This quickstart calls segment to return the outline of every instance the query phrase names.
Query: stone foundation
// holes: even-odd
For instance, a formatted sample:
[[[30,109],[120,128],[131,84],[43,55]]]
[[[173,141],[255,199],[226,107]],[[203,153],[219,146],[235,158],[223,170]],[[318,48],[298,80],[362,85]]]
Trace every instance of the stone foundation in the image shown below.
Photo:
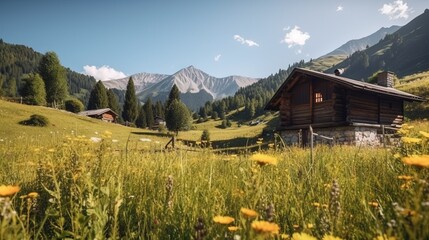
[[[345,145],[368,146],[383,146],[383,137],[380,128],[355,126],[342,126],[344,127],[326,128],[317,128],[313,129],[313,132],[326,137],[333,138],[333,140],[328,140],[323,138],[319,136],[314,136],[314,144],[341,144]],[[309,145],[310,141],[310,136],[308,129],[304,129],[300,130],[285,130],[281,132],[281,135],[286,144],[291,145]],[[385,135],[386,139],[390,141],[390,137]]]

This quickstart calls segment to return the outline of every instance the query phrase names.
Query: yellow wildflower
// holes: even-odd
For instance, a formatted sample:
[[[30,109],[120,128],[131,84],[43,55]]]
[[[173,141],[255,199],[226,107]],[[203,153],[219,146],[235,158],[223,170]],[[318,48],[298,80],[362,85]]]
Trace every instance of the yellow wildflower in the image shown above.
[[[269,148],[274,148],[274,143],[271,143],[269,144],[268,145]]]
[[[413,179],[413,176],[403,175],[401,175],[397,177],[398,179],[408,181]]]
[[[253,154],[250,158],[251,161],[254,161],[261,166],[267,165],[268,164],[273,165],[277,165],[277,160],[276,158],[265,154],[257,153],[255,154]]]
[[[319,208],[321,206],[320,203],[316,202],[313,202],[311,205],[317,208]]]
[[[411,143],[409,144],[415,143],[419,143],[423,140],[419,138],[407,137],[401,137],[401,141],[404,143]]]
[[[229,226],[228,229],[229,231],[234,232],[239,230],[239,227],[235,226]]]
[[[413,210],[407,209],[403,209],[400,213],[404,216],[412,216],[416,215],[417,212]]]
[[[314,228],[314,224],[310,223],[308,223],[307,226],[308,229],[310,229]]]
[[[424,131],[419,131],[419,132],[423,137],[428,138],[429,138],[429,133]]]
[[[245,217],[250,218],[255,218],[259,215],[256,211],[246,208],[241,208],[240,211]]]
[[[402,128],[398,130],[398,133],[401,135],[405,135],[409,133],[409,130],[403,129]]]
[[[316,240],[318,239],[314,237],[305,233],[294,233],[292,236],[292,240]]]
[[[20,187],[18,186],[5,185],[1,185],[0,188],[0,197],[5,197],[13,195],[19,191],[20,189]]]
[[[280,235],[280,239],[289,239],[289,235],[288,234],[284,234],[284,233]]]
[[[341,238],[333,236],[334,235],[324,235],[322,239],[323,240],[343,240]]]
[[[406,157],[402,158],[402,160],[405,164],[417,166],[422,167],[429,167],[429,155],[423,155],[417,156],[419,155],[412,155],[414,156]]]
[[[36,192],[31,192],[27,195],[29,198],[33,198],[33,199],[38,197],[40,195]]]
[[[369,205],[375,208],[377,208],[379,206],[378,202],[368,202]]]
[[[213,217],[213,221],[216,223],[223,224],[227,225],[233,222],[234,222],[234,218],[227,216],[218,216],[220,215]]]
[[[251,225],[252,228],[256,233],[261,234],[278,234],[280,229],[280,228],[277,224],[265,221],[253,221]]]

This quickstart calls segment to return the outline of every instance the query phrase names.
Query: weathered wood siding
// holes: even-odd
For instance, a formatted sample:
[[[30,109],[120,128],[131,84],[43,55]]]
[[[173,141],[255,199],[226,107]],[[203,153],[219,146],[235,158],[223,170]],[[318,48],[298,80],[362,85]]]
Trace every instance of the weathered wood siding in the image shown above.
[[[292,88],[290,93],[292,97],[291,102],[291,125],[296,125],[307,124],[311,123],[310,99],[310,80],[305,79],[298,83]]]
[[[352,90],[345,87],[322,79],[312,78],[312,79],[301,76],[293,87],[282,94],[279,107],[280,113],[280,125],[284,128],[292,128],[295,126],[300,128],[304,125],[312,124],[322,126],[334,126],[346,123],[366,123],[370,124],[399,125],[403,123],[403,100],[397,98],[386,96],[382,96],[364,91]],[[323,100],[316,101],[316,92],[319,96],[323,96]]]
[[[401,100],[396,99],[392,98],[381,98],[380,101],[379,118],[380,124],[391,125],[401,125],[403,122],[404,117],[403,108],[403,101]]]
[[[379,106],[378,101],[378,97],[370,94],[366,94],[362,92],[352,91],[347,91],[347,95],[346,99],[347,103],[347,121],[350,122],[366,123],[377,124],[378,122],[378,116],[379,116],[378,112]]]
[[[338,85],[334,87],[332,96],[333,100],[333,117],[332,121],[335,122],[345,122],[346,120],[347,115],[346,106],[346,90]]]

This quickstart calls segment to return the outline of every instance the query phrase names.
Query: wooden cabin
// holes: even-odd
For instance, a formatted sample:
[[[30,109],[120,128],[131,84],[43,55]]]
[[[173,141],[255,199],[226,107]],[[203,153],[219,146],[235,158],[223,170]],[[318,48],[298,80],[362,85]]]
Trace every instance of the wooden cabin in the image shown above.
[[[336,69],[336,74],[328,74],[301,68],[295,68],[265,107],[265,110],[280,111],[280,125],[278,129],[286,142],[290,144],[306,144],[309,138],[308,131],[310,124],[316,133],[334,139],[335,143],[351,144],[380,145],[380,126],[387,126],[392,129],[400,127],[404,119],[404,101],[423,101],[422,98],[393,88],[393,74],[389,72],[379,73],[377,85],[347,78],[340,76],[341,71]]]
[[[101,109],[91,110],[79,112],[79,115],[86,116],[93,118],[99,119],[103,121],[108,122],[116,123],[116,121],[118,116],[119,115],[109,108],[105,108]]]

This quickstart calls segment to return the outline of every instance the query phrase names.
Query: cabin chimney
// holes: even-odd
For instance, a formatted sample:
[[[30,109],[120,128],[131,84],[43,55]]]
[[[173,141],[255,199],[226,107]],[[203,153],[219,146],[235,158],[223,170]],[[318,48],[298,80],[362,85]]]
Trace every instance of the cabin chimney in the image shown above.
[[[344,71],[344,69],[342,68],[338,69],[335,69],[334,73],[336,76],[340,76]]]
[[[382,71],[384,72],[380,72],[377,76],[377,84],[381,86],[388,87],[392,88],[393,87],[394,77],[394,73],[389,71]]]

